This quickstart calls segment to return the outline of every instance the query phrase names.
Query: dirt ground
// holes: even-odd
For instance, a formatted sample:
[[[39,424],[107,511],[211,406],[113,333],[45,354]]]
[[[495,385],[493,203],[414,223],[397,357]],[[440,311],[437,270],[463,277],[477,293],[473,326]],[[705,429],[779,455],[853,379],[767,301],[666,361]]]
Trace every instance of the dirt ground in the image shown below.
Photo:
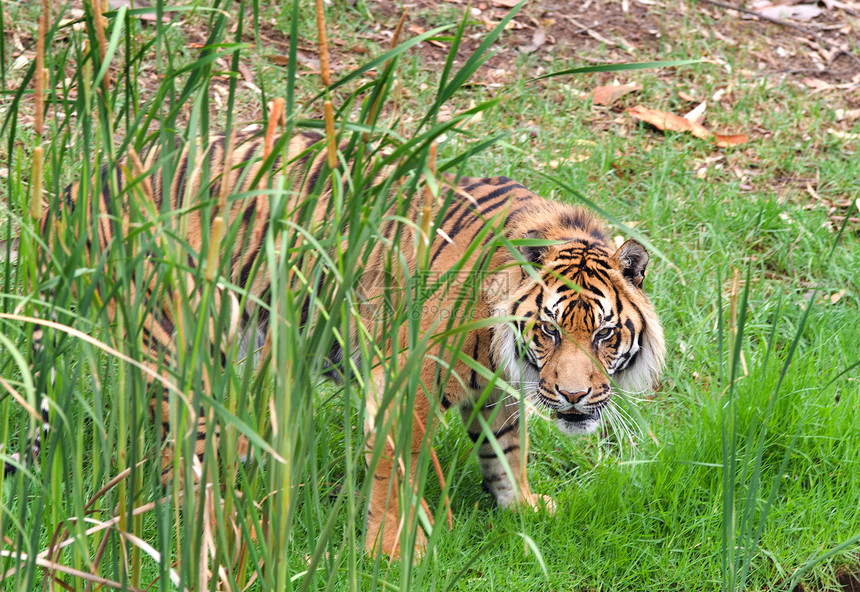
[[[766,75],[772,80],[786,79],[826,99],[830,108],[846,113],[836,127],[848,132],[860,116],[860,0],[772,0],[786,4],[781,8],[762,0],[746,0],[742,7],[730,8],[738,0],[701,0],[694,2],[659,0],[531,0],[516,15],[494,47],[497,52],[477,73],[472,83],[500,87],[519,75],[537,75],[571,66],[661,60],[682,56],[704,60],[724,67],[727,76],[749,81]],[[483,36],[509,12],[516,0],[364,0],[333,0],[327,6],[333,75],[344,73],[387,47],[401,13],[408,11],[404,40],[438,25],[455,23],[467,9],[472,17],[460,50],[460,64],[481,43]],[[260,22],[259,40],[249,31],[247,42],[261,46],[264,60],[282,66],[290,47],[285,25],[275,20]],[[21,22],[4,31],[13,61],[32,59],[34,27]],[[315,37],[299,40],[300,75],[318,75],[319,63]],[[429,67],[445,62],[449,45],[432,40],[416,47]],[[179,20],[178,26],[186,34],[191,48],[206,43],[205,19]],[[344,15],[348,11],[365,10],[371,22],[357,37],[351,32],[337,30],[338,24],[355,20]],[[243,58],[239,69],[247,85],[256,86],[253,60]],[[64,13],[71,21],[83,15],[81,0],[73,0]],[[155,88],[160,83],[157,71],[144,72],[138,83]],[[259,119],[263,112],[253,106],[242,118]],[[610,72],[595,76],[598,83],[608,82],[616,76]],[[127,0],[110,0],[111,5],[120,5]],[[764,10],[765,17],[753,16],[757,10]],[[226,57],[220,67],[230,69]],[[62,43],[62,30],[55,41]],[[519,68],[524,62],[529,71]]]
[[[809,21],[788,18],[799,0],[784,0],[785,10],[772,9],[765,15],[780,14],[769,21],[756,17],[752,8],[732,9],[727,1],[703,0],[697,3],[667,2],[656,0],[549,0],[527,4],[510,25],[504,47],[484,70],[509,66],[521,53],[537,53],[548,63],[565,56],[581,63],[612,63],[663,59],[675,44],[690,47],[690,58],[722,59],[727,48],[741,61],[741,68],[753,73],[816,78],[834,84],[860,84],[860,3],[829,0],[800,16],[820,13]],[[373,0],[369,5],[374,16],[385,16],[392,27],[404,9],[418,15],[432,14],[447,5],[467,9],[467,0],[417,0],[400,4],[381,0]],[[484,0],[471,3],[472,16],[490,28],[507,13],[512,0]],[[445,46],[427,44],[423,49],[429,63],[445,58]],[[428,23],[425,16],[409,20],[413,28],[441,23]],[[470,38],[463,46],[464,53],[472,51],[480,42],[480,38]]]

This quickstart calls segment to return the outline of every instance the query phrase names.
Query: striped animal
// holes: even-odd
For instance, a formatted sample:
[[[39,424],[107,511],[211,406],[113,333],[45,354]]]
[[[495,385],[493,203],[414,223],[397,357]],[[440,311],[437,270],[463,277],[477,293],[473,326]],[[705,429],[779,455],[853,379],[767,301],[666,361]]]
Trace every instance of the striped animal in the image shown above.
[[[636,392],[653,387],[664,363],[664,335],[654,308],[642,289],[649,253],[633,239],[616,248],[600,221],[584,209],[545,200],[515,181],[502,177],[456,179],[447,175],[441,180],[444,189],[434,205],[435,221],[423,268],[431,279],[451,274],[469,281],[447,281],[421,304],[420,333],[435,333],[475,319],[493,319],[497,322],[476,323],[445,348],[431,340],[421,368],[422,395],[416,397],[409,466],[414,467],[424,442],[424,433],[438,409],[460,408],[470,438],[479,444],[477,452],[485,484],[500,506],[554,507],[552,501],[529,490],[518,413],[524,401],[547,412],[565,435],[594,432],[612,401],[613,386]],[[193,200],[249,191],[261,177],[262,136],[248,134],[237,136],[229,170],[223,171],[227,142],[224,136],[211,137],[207,151],[200,150],[194,163],[183,149],[171,187],[162,187],[160,174],[151,175],[153,210],[187,208],[185,238],[192,251],[203,251],[203,219]],[[417,277],[415,226],[390,220],[380,227],[381,238],[369,254],[356,289],[363,302],[361,317],[371,336],[378,333],[386,315],[374,303],[393,300],[390,276]],[[228,279],[253,295],[240,315],[242,324],[255,315],[255,300],[269,298],[267,274],[253,272],[271,221],[268,197],[262,195],[230,201],[225,215],[227,227],[238,228],[229,257]],[[330,211],[331,186],[322,181],[325,157],[321,136],[307,130],[290,138],[282,155],[271,161],[271,171],[290,176],[296,207],[318,193],[310,223],[323,221]],[[399,555],[402,526],[396,489],[407,480],[398,474],[399,462],[387,443],[375,467],[369,505],[366,545],[368,551]],[[143,338],[153,373],[175,364],[175,321],[170,293],[159,293],[160,301],[143,320]],[[387,410],[377,414],[386,379],[382,365],[377,365],[368,389],[366,431],[370,451]],[[103,249],[113,237],[111,183],[103,183],[97,236],[93,238]],[[166,392],[153,398],[153,413],[165,424],[170,421]],[[409,350],[391,351],[391,331],[382,347],[392,364],[405,363]],[[68,216],[79,201],[77,185],[65,193],[63,208]],[[261,317],[256,334],[245,338],[248,348],[263,343],[266,319]],[[413,220],[421,218],[422,197],[414,197],[408,209]],[[200,189],[200,170],[206,161],[212,186]],[[201,415],[197,429],[200,454],[208,425]],[[399,328],[399,344],[409,343],[409,323]],[[343,356],[336,346],[329,360],[335,369]],[[114,189],[127,184],[127,172],[118,172]],[[44,236],[55,222],[47,214],[41,222]],[[154,149],[147,159],[147,170],[158,161],[159,151]],[[139,281],[137,288],[156,294],[156,287]],[[124,228],[129,223],[127,208],[122,206]],[[247,454],[248,443],[240,438],[241,454]],[[404,247],[392,257],[392,244]],[[419,552],[425,540],[418,536]]]

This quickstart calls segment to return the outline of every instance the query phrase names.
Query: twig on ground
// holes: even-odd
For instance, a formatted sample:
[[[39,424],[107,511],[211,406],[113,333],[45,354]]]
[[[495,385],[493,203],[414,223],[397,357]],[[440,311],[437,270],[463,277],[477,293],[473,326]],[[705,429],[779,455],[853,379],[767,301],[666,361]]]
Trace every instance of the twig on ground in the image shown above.
[[[797,30],[816,39],[820,43],[832,47],[833,44],[819,36],[816,32],[797,24],[778,18],[768,16],[754,10],[738,6],[717,0],[700,0],[702,2],[726,9],[735,10],[741,13],[752,15],[762,20]]]

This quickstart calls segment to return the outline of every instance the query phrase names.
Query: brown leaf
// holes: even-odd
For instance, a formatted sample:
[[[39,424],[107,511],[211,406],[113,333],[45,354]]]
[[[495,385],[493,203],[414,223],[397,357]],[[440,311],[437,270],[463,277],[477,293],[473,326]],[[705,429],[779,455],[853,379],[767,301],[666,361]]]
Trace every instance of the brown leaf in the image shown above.
[[[238,65],[238,70],[242,76],[245,81],[252,83],[254,82],[254,76],[250,69],[246,66],[240,62]]]
[[[518,4],[519,0],[492,0],[492,5],[496,7],[508,8],[512,8]]]
[[[831,295],[829,301],[830,299],[831,304],[837,304],[846,294],[847,293],[845,289],[842,289],[837,292]]]
[[[704,139],[712,139],[718,147],[725,147],[739,145],[747,142],[749,137],[744,134],[734,135],[727,135],[715,134],[700,124],[689,120],[677,115],[657,110],[648,109],[640,104],[626,110],[632,117],[653,125],[661,130],[691,133],[695,136]]]
[[[318,70],[320,66],[319,59],[308,56],[302,52],[298,51],[297,54],[297,62],[313,70]],[[274,64],[281,66],[287,66],[289,63],[289,59],[287,56],[279,55],[269,55],[265,58]],[[332,69],[337,69],[337,66],[333,66]]]
[[[804,77],[801,81],[802,83],[813,90],[813,92],[817,92],[829,90],[835,88],[835,86],[823,80],[815,78],[808,77]]]
[[[408,28],[409,31],[414,33],[418,35],[424,34],[426,32],[424,28],[417,25],[410,25]],[[437,47],[443,48],[443,49],[448,47],[445,44],[435,39],[427,39],[428,43]]]
[[[524,53],[533,53],[546,43],[546,34],[542,28],[539,27],[534,30],[531,43],[527,45],[520,46],[519,50]]]
[[[596,105],[602,105],[609,106],[621,97],[628,93],[642,90],[642,85],[636,84],[632,84],[620,85],[612,84],[594,88],[592,102]]]
[[[687,132],[704,139],[710,138],[711,132],[701,125],[674,114],[662,111],[649,109],[641,105],[637,105],[626,110],[632,117],[646,122],[656,127],[661,130],[668,131]]]
[[[748,142],[749,138],[746,134],[728,135],[723,135],[714,133],[713,136],[716,145],[723,148],[733,146],[740,145]]]

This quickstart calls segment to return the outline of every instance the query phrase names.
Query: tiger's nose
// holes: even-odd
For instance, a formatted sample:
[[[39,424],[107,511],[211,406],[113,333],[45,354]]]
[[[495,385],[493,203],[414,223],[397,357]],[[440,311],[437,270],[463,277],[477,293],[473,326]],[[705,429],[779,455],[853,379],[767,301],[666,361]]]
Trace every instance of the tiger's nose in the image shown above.
[[[564,390],[559,388],[558,392],[568,400],[572,404],[577,404],[583,399],[589,396],[592,392],[592,388],[590,387],[586,390],[573,392]]]

